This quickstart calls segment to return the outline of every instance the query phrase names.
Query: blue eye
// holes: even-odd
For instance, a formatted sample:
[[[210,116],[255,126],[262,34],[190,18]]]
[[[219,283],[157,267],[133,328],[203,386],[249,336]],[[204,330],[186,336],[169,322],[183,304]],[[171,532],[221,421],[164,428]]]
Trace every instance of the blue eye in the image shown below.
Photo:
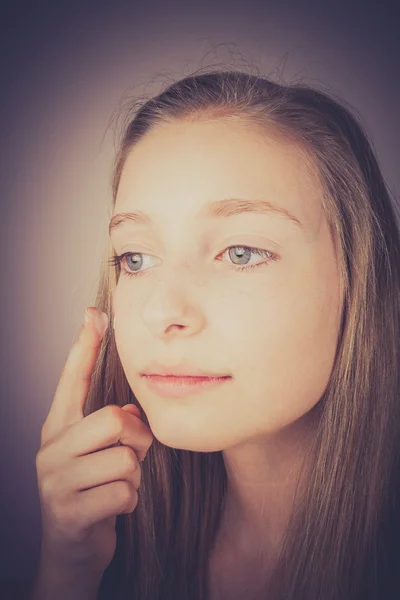
[[[279,258],[276,254],[268,251],[253,247],[236,245],[226,248],[219,256],[223,256],[228,251],[235,249],[239,249],[239,253],[233,254],[233,258],[241,260],[245,257],[245,260],[253,254],[267,258],[266,260],[252,264],[241,263],[245,266],[240,266],[233,264],[230,268],[239,271],[246,271],[252,268],[269,264],[270,262],[275,261]],[[135,257],[133,261],[133,265],[137,265],[143,262],[143,258],[139,260],[137,257],[151,256],[141,253],[126,252],[120,255],[117,255],[108,261],[109,265],[121,268],[121,263],[127,262],[129,257]],[[146,271],[141,270],[133,271],[129,271],[124,268],[122,270],[123,274],[129,277],[140,275]],[[230,257],[232,258],[230,251],[229,253]]]

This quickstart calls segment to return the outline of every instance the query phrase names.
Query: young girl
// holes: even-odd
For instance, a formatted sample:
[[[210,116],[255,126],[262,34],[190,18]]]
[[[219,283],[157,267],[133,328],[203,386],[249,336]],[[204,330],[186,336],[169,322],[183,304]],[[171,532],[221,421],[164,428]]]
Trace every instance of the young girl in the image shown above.
[[[68,358],[44,429],[37,464],[43,520],[42,550],[34,598],[150,600],[363,600],[399,598],[399,452],[400,448],[399,355],[400,242],[394,207],[366,134],[349,108],[326,94],[301,84],[282,85],[248,73],[210,71],[183,78],[135,110],[128,120],[114,166],[109,248],[103,262],[96,304]],[[102,311],[109,326],[100,325]]]

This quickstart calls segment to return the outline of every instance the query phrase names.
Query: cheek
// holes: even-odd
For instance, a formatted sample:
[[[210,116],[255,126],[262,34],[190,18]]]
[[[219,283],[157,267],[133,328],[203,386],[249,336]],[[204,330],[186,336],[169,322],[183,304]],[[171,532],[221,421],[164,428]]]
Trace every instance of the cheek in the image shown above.
[[[260,416],[260,427],[264,432],[269,428],[273,430],[292,422],[310,410],[320,399],[327,385],[332,368],[336,349],[339,324],[339,317],[336,296],[331,294],[327,288],[312,288],[303,281],[302,285],[283,288],[274,294],[253,296],[250,303],[240,311],[236,305],[226,309],[223,314],[224,331],[219,332],[229,353],[230,360],[226,361],[235,375],[237,384],[241,390],[240,395],[251,408],[251,412]]]
[[[137,308],[138,304],[136,296],[131,292],[130,294],[124,287],[125,282],[120,281],[115,291],[113,298],[113,311],[116,316],[114,333],[117,352],[125,373],[129,382],[132,378],[132,374],[136,371],[138,367],[143,367],[143,364],[136,364],[135,359],[137,355],[138,345],[136,341],[141,339],[142,334],[139,334],[138,328],[140,324],[141,320],[134,316],[140,314]]]

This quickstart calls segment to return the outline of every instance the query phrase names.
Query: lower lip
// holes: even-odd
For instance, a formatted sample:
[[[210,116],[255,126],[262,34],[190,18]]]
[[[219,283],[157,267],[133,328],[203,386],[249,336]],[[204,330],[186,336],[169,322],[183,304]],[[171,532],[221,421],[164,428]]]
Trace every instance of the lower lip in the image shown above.
[[[146,380],[149,387],[158,394],[165,397],[185,397],[186,395],[198,393],[203,390],[214,388],[231,378],[230,376],[217,378],[199,377],[181,377],[169,376],[147,375],[141,375]]]

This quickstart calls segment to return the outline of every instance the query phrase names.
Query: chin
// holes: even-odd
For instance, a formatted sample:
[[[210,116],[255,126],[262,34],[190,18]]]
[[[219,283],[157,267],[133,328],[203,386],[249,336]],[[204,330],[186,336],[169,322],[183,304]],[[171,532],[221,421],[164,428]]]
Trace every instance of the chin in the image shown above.
[[[166,446],[171,448],[191,451],[196,452],[214,452],[221,451],[225,445],[221,445],[221,435],[216,431],[213,437],[209,431],[200,432],[197,423],[194,430],[188,426],[184,431],[178,427],[172,429],[166,427],[166,423],[158,424],[154,424],[149,421],[150,426],[153,436],[161,443]]]

